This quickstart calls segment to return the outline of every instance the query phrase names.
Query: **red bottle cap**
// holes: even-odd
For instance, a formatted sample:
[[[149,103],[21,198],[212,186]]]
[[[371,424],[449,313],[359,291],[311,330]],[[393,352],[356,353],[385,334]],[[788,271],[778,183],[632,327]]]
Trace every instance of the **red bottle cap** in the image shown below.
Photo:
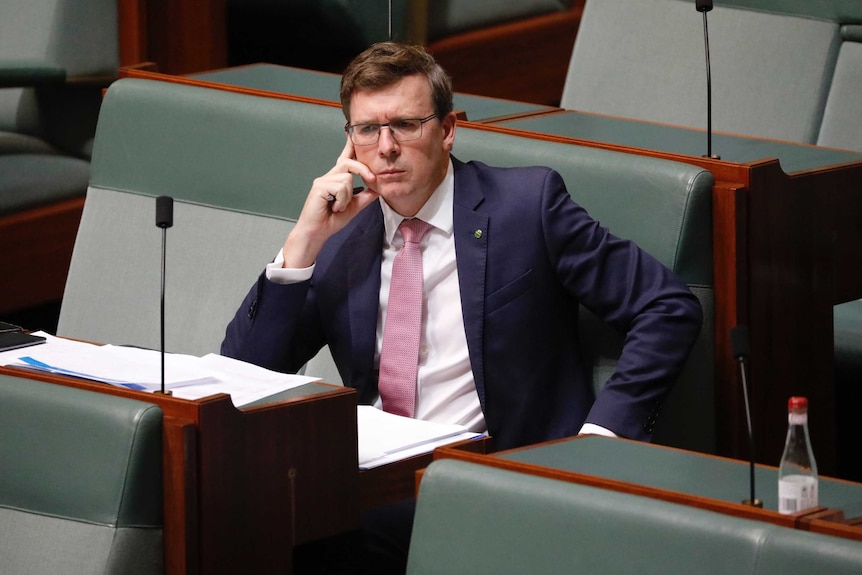
[[[806,397],[795,396],[789,398],[788,403],[788,410],[797,412],[807,411],[808,407],[808,401]]]

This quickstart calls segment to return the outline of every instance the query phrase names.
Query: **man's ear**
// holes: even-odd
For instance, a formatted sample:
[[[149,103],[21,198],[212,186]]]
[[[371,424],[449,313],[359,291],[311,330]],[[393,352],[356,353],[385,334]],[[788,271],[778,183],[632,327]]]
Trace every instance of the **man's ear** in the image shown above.
[[[454,139],[457,121],[457,117],[454,111],[447,114],[441,121],[441,125],[444,133],[444,149],[451,151],[454,145]]]

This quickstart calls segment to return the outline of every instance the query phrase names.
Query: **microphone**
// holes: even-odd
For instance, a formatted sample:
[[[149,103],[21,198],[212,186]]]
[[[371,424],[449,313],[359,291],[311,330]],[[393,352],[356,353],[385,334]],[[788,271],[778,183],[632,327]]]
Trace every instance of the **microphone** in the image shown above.
[[[173,198],[168,196],[160,196],[156,198],[156,226],[162,229],[161,277],[160,327],[161,363],[161,390],[156,392],[165,395],[172,395],[171,390],[165,391],[165,288],[166,266],[166,241],[167,229],[173,226]]]
[[[696,0],[696,9],[703,14],[703,21],[704,39],[706,67],[707,89],[707,152],[706,157],[714,159],[720,159],[720,156],[712,154],[712,128],[711,77],[711,70],[709,48],[709,39],[708,32],[707,13],[713,9],[713,4],[712,0]]]
[[[745,363],[749,354],[749,335],[746,326],[735,326],[730,332],[732,352],[734,357],[738,361],[743,390],[749,441],[750,461],[749,465],[750,475],[750,498],[742,501],[743,504],[763,508],[763,502],[755,497],[755,446],[753,429],[746,376]]]

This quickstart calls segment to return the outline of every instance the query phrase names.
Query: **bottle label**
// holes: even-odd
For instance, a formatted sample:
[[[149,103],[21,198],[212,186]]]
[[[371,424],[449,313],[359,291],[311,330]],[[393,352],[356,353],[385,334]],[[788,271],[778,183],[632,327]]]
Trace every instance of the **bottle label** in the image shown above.
[[[778,508],[779,513],[784,514],[792,514],[818,505],[818,485],[817,478],[809,476],[799,475],[789,475],[779,479],[778,492],[779,503]]]

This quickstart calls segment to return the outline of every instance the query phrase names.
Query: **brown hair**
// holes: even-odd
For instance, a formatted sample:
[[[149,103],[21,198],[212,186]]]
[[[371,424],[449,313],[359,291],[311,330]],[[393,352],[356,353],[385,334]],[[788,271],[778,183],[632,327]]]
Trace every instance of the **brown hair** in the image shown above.
[[[435,112],[441,119],[453,110],[451,78],[422,46],[403,44],[395,42],[382,42],[373,45],[358,56],[349,64],[342,75],[340,93],[344,116],[350,123],[350,103],[354,93],[360,91],[373,91],[388,87],[411,75],[420,74],[426,76],[429,80]]]

